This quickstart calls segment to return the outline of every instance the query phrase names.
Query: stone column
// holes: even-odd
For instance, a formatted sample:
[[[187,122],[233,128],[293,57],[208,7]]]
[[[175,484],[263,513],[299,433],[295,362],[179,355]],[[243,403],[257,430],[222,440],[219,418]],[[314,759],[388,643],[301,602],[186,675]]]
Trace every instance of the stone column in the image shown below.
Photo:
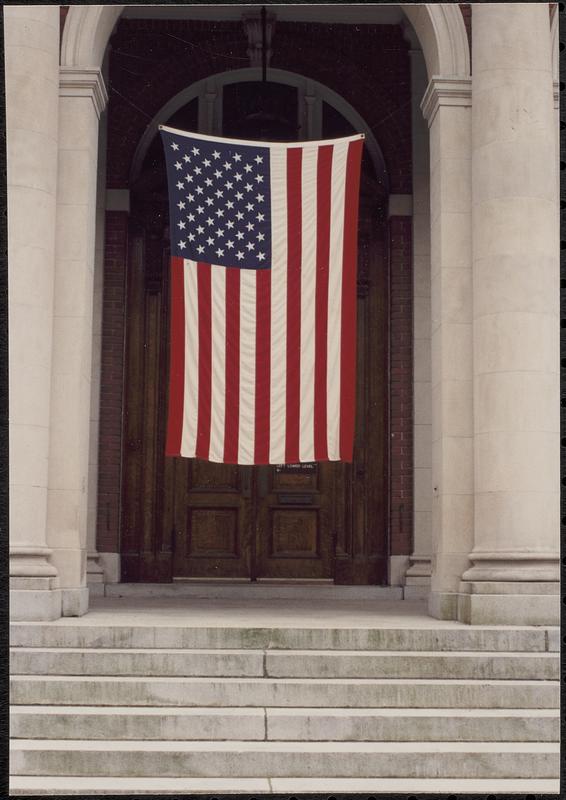
[[[107,112],[101,116],[98,155],[98,167],[96,218],[93,300],[91,399],[89,449],[88,495],[87,510],[87,584],[90,595],[104,593],[104,570],[100,563],[96,540],[97,522],[99,455],[101,355],[103,308],[103,292],[106,180]]]
[[[52,559],[58,570],[62,591],[62,615],[76,616],[86,612],[88,605],[88,590],[86,586],[87,526],[87,501],[91,383],[94,260],[99,116],[106,103],[106,93],[99,69],[61,67],[60,81],[59,152],[59,170],[57,202],[56,255],[51,402],[51,436],[49,456],[48,507],[48,541],[53,550]]]
[[[420,103],[427,87],[427,71],[422,51],[415,46],[409,51],[411,59],[413,196],[413,348],[414,357],[413,380],[413,460],[414,476],[413,549],[405,579],[404,595],[407,600],[428,597],[430,589],[432,538],[431,379],[430,218],[429,146],[427,125],[421,112]]]
[[[431,362],[432,408],[432,567],[429,611],[433,617],[451,619],[456,617],[460,576],[469,565],[468,556],[473,540],[472,296],[471,213],[471,80],[433,77],[423,98],[422,109],[429,124],[430,148],[431,284]]]
[[[57,571],[50,561],[51,550],[47,546],[46,523],[51,374],[54,259],[57,176],[59,28],[59,6],[20,5],[4,7],[8,214],[9,318],[10,489],[10,613],[14,620],[46,620],[58,618],[61,613],[61,594],[58,588]]]
[[[463,621],[481,624],[549,624],[558,622],[559,489],[559,277],[555,211],[556,159],[549,17],[547,4],[485,4],[473,5],[473,116],[472,149],[473,171],[473,268],[475,512],[474,546],[470,556],[473,566],[464,573],[459,615]]]

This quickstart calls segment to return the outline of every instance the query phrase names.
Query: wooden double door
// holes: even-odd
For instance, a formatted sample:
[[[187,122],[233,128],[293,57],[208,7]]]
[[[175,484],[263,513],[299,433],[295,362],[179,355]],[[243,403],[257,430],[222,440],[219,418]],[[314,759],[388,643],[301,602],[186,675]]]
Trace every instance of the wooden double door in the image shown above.
[[[126,373],[123,424],[121,554],[122,581],[169,581],[174,579],[329,580],[346,584],[385,584],[387,580],[387,341],[388,319],[386,256],[382,238],[362,200],[360,215],[357,328],[357,392],[356,433],[353,463],[315,463],[298,469],[287,466],[240,466],[217,464],[194,459],[171,458],[164,455],[168,380],[169,293],[166,194],[164,187],[143,193],[132,209],[127,286]]]

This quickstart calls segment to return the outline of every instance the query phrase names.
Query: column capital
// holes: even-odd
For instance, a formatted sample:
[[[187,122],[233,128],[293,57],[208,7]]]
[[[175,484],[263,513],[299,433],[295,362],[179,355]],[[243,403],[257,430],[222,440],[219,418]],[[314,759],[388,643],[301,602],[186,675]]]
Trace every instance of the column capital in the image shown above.
[[[61,66],[59,74],[59,97],[91,97],[98,119],[108,103],[108,96],[100,68],[85,68],[69,66]]]
[[[471,78],[453,78],[437,76],[433,76],[429,83],[421,104],[422,112],[430,127],[440,106],[448,106],[471,107],[472,98],[472,83]]]

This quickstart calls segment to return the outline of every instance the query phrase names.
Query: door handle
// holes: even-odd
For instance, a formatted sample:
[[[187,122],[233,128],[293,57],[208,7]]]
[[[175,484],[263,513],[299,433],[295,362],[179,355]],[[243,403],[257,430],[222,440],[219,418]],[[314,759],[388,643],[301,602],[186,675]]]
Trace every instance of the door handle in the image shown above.
[[[240,466],[241,474],[242,495],[246,498],[251,498],[251,467],[247,466]]]
[[[265,497],[269,492],[269,467],[265,466],[259,466],[257,475],[258,491],[258,496],[261,498]]]

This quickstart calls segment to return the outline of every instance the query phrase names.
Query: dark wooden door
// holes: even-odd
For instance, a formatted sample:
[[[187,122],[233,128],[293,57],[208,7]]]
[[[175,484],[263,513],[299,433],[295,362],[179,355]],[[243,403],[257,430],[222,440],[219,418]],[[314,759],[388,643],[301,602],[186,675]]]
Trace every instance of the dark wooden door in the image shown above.
[[[381,237],[362,206],[358,293],[358,345],[356,437],[353,464],[320,463],[298,470],[291,468],[234,466],[164,456],[168,376],[169,317],[168,262],[165,195],[154,192],[133,217],[129,251],[123,470],[122,537],[122,580],[157,581],[188,578],[333,580],[345,584],[387,582],[387,455],[386,420],[387,286],[386,256]]]

